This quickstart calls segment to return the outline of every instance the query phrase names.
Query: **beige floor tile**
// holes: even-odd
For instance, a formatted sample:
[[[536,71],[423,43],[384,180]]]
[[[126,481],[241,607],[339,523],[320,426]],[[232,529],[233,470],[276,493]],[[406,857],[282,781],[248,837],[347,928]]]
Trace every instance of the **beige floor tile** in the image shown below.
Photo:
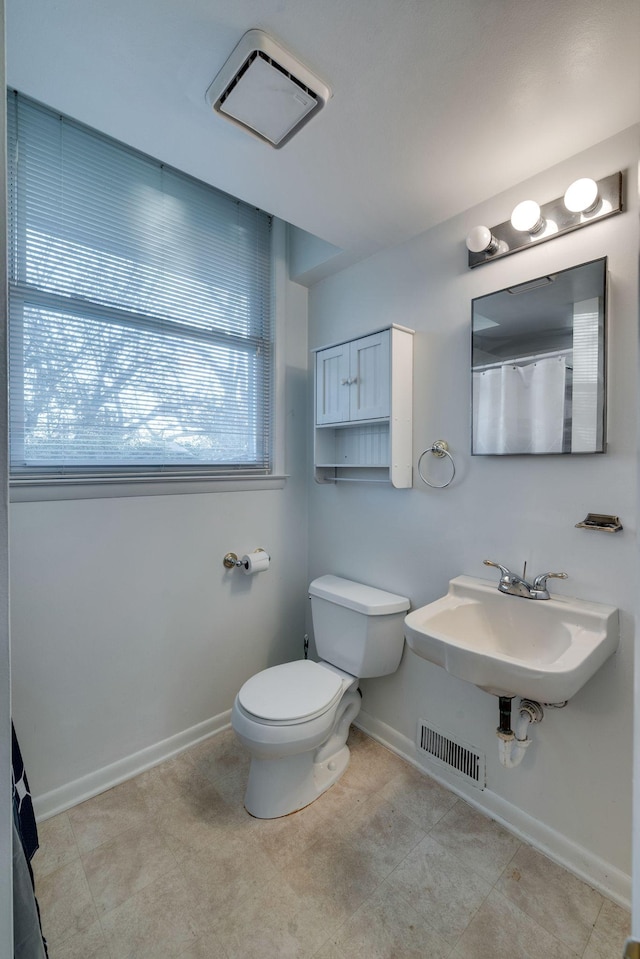
[[[43,878],[37,884],[36,893],[41,910],[44,936],[53,943],[60,943],[77,933],[84,932],[95,923],[98,917],[81,862],[79,859],[66,864]]]
[[[351,750],[361,747],[365,747],[372,741],[370,737],[355,725],[351,725],[349,731],[347,742],[347,744]]]
[[[393,753],[372,739],[364,737],[359,733],[349,742],[350,748],[350,762],[349,766],[352,776],[357,777],[369,791],[377,791],[381,789],[391,780],[407,768],[407,764]]]
[[[79,858],[80,854],[70,822],[68,814],[65,812],[37,824],[38,832],[39,848],[32,861],[35,878],[44,877],[67,863]]]
[[[378,876],[382,879],[390,873],[425,836],[425,832],[412,821],[406,817],[378,794],[374,794],[364,803],[358,806],[350,817],[345,817],[341,823],[343,837],[360,850],[364,854]]]
[[[218,839],[220,834],[241,826],[247,815],[243,809],[234,808],[227,803],[213,785],[208,784],[201,789],[193,792],[183,799],[176,800],[165,808],[156,821],[166,843],[178,862],[183,861],[201,852]]]
[[[369,854],[348,841],[333,837],[327,836],[290,859],[285,872],[281,873],[295,890],[311,893],[316,903],[326,911],[329,921],[345,921],[379,885],[381,878]]]
[[[181,867],[190,888],[208,921],[214,923],[221,915],[250,896],[258,893],[275,879],[276,869],[272,861],[253,838],[253,834],[221,833],[218,841],[210,845],[205,853],[184,861]]]
[[[194,772],[194,768],[186,753],[182,753],[144,772],[135,778],[135,782],[150,812],[154,815],[166,808],[171,802],[186,798],[203,783],[199,783],[199,777]]]
[[[138,826],[142,826],[148,821],[149,811],[134,779],[115,787],[69,810],[68,815],[80,852],[86,852],[128,830]]]
[[[333,942],[329,941],[322,946],[318,952],[314,954],[313,959],[346,959],[345,955]]]
[[[297,812],[287,816],[269,820],[261,820],[251,819],[252,827],[252,835],[278,869],[284,869],[292,858],[299,856],[301,852],[326,835],[331,826],[324,814],[324,807],[317,801]]]
[[[370,784],[365,781],[352,770],[350,763],[342,777],[329,789],[313,803],[320,808],[324,816],[328,819],[334,820],[349,816],[376,791],[370,788]]]
[[[211,781],[215,782],[241,770],[247,775],[250,763],[250,755],[248,751],[238,740],[233,730],[229,729],[215,735],[187,751],[184,755],[198,773]]]
[[[49,953],[49,959],[111,959],[101,924],[96,920],[87,930],[75,933],[61,943],[47,941],[47,946]]]
[[[87,929],[64,939],[63,943],[48,942],[49,959],[110,959],[110,955],[100,923],[96,921]]]
[[[185,879],[177,869],[157,880],[101,918],[102,927],[113,959],[174,959],[191,947],[208,932],[207,924],[194,903],[191,892]]]
[[[244,798],[246,791],[248,779],[248,769],[242,768],[238,768],[223,778],[216,781],[215,787],[226,803],[239,812],[244,812],[246,816],[250,816],[244,809]]]
[[[460,936],[491,891],[491,884],[469,869],[456,857],[428,835],[388,877],[389,884],[400,893],[405,900],[423,915],[434,929],[449,942],[454,942]]]
[[[449,955],[451,947],[416,910],[406,903],[398,893],[384,883],[338,931],[334,937],[335,945],[350,959],[435,959],[446,959]]]
[[[460,799],[437,823],[429,834],[472,869],[490,882],[495,883],[521,846],[521,842],[513,835],[493,821]]]
[[[166,873],[175,870],[177,863],[158,831],[151,824],[141,828],[134,828],[82,855],[82,861],[89,886],[99,915],[108,912]]]
[[[525,912],[575,952],[582,955],[591,935],[593,927],[603,904],[603,897],[596,891],[529,846],[522,846],[512,860],[497,884],[497,889],[514,902]]]
[[[512,902],[494,890],[465,931],[450,958],[453,959],[545,959],[577,959],[577,955],[522,911]]]
[[[302,889],[294,889],[280,877],[268,885],[257,895],[241,903],[221,918],[215,926],[214,931],[224,946],[229,959],[310,959],[327,940],[337,925],[315,895],[309,895]]]
[[[191,945],[183,952],[179,953],[179,959],[228,959],[226,951],[220,942],[216,939],[212,933],[209,933]]]
[[[619,959],[622,955],[625,941],[630,936],[631,920],[629,912],[609,900],[605,900],[597,920],[590,939],[584,954],[584,959]]]
[[[403,763],[402,770],[380,790],[380,795],[403,814],[413,821],[427,833],[458,801],[456,796],[429,777]]]

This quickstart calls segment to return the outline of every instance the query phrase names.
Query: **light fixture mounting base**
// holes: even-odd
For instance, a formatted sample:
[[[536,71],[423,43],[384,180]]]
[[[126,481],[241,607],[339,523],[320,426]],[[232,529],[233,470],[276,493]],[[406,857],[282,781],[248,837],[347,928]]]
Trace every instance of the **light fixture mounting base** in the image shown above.
[[[591,212],[573,213],[566,208],[563,196],[540,206],[543,228],[533,234],[514,229],[510,220],[489,228],[490,232],[497,245],[496,251],[468,252],[468,267],[472,268],[496,260],[539,244],[622,212],[622,189],[623,179],[622,172],[617,172],[597,181],[599,201]]]

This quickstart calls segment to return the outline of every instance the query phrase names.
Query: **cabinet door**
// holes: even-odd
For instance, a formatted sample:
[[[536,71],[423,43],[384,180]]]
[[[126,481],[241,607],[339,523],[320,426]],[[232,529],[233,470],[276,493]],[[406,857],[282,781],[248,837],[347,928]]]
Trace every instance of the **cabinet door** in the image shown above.
[[[350,411],[349,418],[355,420],[381,418],[390,416],[390,348],[389,329],[355,341],[350,344]]]
[[[319,351],[316,355],[316,424],[323,424],[343,422],[349,420],[350,373],[349,375],[350,358],[349,343]]]

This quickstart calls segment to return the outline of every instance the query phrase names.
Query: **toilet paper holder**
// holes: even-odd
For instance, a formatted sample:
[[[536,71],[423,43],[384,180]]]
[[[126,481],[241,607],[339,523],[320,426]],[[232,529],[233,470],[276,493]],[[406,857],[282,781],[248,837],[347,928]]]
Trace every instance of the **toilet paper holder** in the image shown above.
[[[244,557],[239,559],[235,552],[228,552],[223,559],[223,566],[228,569],[241,568],[247,570],[248,565]],[[259,553],[267,553],[263,548],[259,547],[252,551],[254,554]]]

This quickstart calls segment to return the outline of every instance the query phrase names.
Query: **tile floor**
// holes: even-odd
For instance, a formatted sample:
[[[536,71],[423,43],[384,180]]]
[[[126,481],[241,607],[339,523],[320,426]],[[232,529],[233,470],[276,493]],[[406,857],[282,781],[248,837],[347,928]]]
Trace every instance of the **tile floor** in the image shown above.
[[[40,825],[41,848],[34,858],[36,887],[52,959],[411,959],[620,959],[630,923],[627,913],[359,731],[351,731],[352,762],[340,782],[307,809],[280,820],[262,821],[251,818],[241,805],[249,762],[229,730],[141,775]]]

